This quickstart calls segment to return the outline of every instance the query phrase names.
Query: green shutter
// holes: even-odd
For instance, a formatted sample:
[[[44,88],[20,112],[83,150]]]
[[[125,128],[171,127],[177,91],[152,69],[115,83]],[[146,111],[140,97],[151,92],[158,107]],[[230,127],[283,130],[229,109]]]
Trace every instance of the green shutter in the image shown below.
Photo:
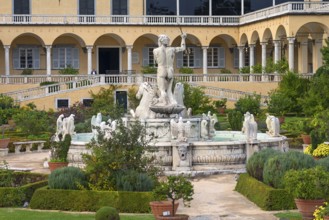
[[[183,66],[183,52],[178,52],[176,55],[176,64],[177,68],[182,68]]]
[[[59,65],[58,52],[59,48],[53,48],[52,51],[52,63],[53,69],[59,69]]]
[[[78,69],[79,69],[79,50],[78,48],[74,48],[72,49],[73,53],[73,68]]]
[[[194,58],[194,67],[198,68],[202,67],[202,57],[203,57],[202,53],[202,49],[199,47],[195,47],[194,50],[195,53]]]
[[[14,69],[20,69],[19,60],[19,50],[18,48],[14,48],[13,51],[13,63]]]
[[[218,53],[218,62],[219,68],[225,68],[225,48],[221,47],[219,47],[218,50],[219,50]]]
[[[149,66],[149,49],[148,47],[144,47],[142,50],[142,57],[143,61],[142,65],[145,66]]]
[[[33,69],[40,69],[40,49],[41,48],[37,47],[32,49],[33,53]]]

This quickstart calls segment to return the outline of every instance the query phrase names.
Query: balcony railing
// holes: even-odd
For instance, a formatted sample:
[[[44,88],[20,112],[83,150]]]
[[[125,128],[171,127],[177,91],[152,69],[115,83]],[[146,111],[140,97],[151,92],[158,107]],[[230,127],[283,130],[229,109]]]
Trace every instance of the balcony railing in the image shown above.
[[[21,25],[101,25],[208,25],[223,26],[227,25],[234,26],[253,22],[285,14],[293,13],[306,14],[320,12],[329,12],[329,2],[289,2],[260,10],[240,16],[134,16],[124,15],[122,16],[118,15],[106,16],[84,15],[66,15],[62,16],[56,15],[9,15],[0,15],[0,24]]]

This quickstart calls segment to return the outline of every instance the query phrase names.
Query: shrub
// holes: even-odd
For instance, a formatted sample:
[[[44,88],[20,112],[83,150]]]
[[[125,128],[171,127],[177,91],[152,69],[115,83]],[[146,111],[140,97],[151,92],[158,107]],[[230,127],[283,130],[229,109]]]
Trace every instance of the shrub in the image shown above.
[[[59,82],[51,81],[45,81],[43,82],[42,83],[41,81],[40,86],[44,86],[49,85],[56,84]]]
[[[59,70],[59,74],[68,75],[75,75],[79,74],[79,70],[74,68],[70,65],[67,65],[67,67],[63,69]]]
[[[312,154],[314,155],[312,156],[319,157],[325,157],[329,156],[329,144],[323,143],[319,145],[318,145],[316,149],[314,150]]]
[[[184,74],[193,74],[194,72],[192,68],[186,67],[182,67],[179,69],[179,73]]]
[[[74,211],[89,211],[96,212],[100,208],[104,206],[110,206],[116,208],[119,212],[132,213],[146,213],[150,212],[149,202],[154,200],[153,194],[150,192],[129,192],[107,191],[74,190],[69,190],[51,189],[41,188],[34,193],[29,206],[33,209],[53,210]],[[71,202],[73,201],[80,201],[78,202]]]
[[[240,73],[245,74],[249,74],[250,72],[250,67],[248,66],[246,66],[239,69],[239,71]]]
[[[220,72],[222,74],[231,74],[232,73],[231,70],[227,69],[223,68],[225,69],[221,69]]]
[[[81,169],[74,167],[62,167],[64,168],[57,169],[52,172],[49,176],[49,184],[48,184],[50,189],[77,189],[82,186],[84,187],[87,185],[86,182],[86,177],[84,173],[83,173]]]
[[[120,219],[118,211],[115,208],[107,206],[104,206],[97,211],[95,216],[95,220],[118,220]]]
[[[263,181],[263,176],[264,166],[267,160],[281,153],[281,152],[278,151],[271,148],[268,148],[257,152],[250,157],[247,163],[246,168],[249,175],[255,178],[260,181]]]
[[[247,174],[240,174],[235,190],[243,195],[253,202],[263,210],[280,210],[295,209],[295,204],[293,198],[286,190],[282,189],[275,189],[251,177]]]
[[[253,73],[260,74],[264,71],[262,71],[263,69],[261,64],[257,64],[253,66],[252,67]]]
[[[154,187],[154,182],[153,180],[148,174],[144,173],[140,173],[136,171],[132,170],[131,170],[118,174],[118,175],[117,179],[116,177],[117,185],[117,190],[120,191],[136,191],[141,192],[152,191]]]
[[[312,167],[314,168],[299,170],[291,170],[287,172],[284,176],[284,185],[286,190],[291,193],[294,198],[311,200],[316,199],[325,199],[328,197],[329,189],[329,174],[324,168],[320,167]]]
[[[20,74],[23,75],[32,75],[33,74],[33,70],[31,69],[23,69],[22,73]]]
[[[313,158],[310,156],[297,151],[289,151],[289,152],[282,154],[280,154],[267,160],[264,167],[263,178],[265,183],[275,188],[283,188],[283,177],[287,171],[292,169],[295,170],[310,168],[315,166],[315,162]]]
[[[261,111],[260,106],[260,102],[261,96],[256,94],[252,94],[254,95],[246,95],[246,96],[239,99],[235,104],[235,109],[243,114],[244,114],[247,112],[249,112],[255,116],[257,116]]]
[[[10,97],[3,94],[0,94],[0,109],[6,109],[13,108],[14,106],[14,99]]]
[[[143,66],[141,72],[144,74],[156,74],[157,72],[157,68],[153,66]]]
[[[228,120],[232,130],[237,131],[241,131],[243,122],[243,114],[239,111],[233,110],[228,113]]]
[[[321,159],[316,161],[316,163],[317,165],[323,167],[328,173],[329,171],[329,157],[325,157],[327,158],[323,158]]]

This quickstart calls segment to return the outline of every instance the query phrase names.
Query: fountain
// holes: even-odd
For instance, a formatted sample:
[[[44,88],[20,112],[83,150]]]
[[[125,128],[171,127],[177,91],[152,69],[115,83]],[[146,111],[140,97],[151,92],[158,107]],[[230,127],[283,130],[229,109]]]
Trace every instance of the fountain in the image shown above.
[[[140,104],[135,111],[131,111],[129,116],[122,119],[128,127],[132,121],[140,120],[145,127],[148,135],[154,134],[156,138],[154,139],[153,146],[158,149],[155,154],[158,163],[164,170],[178,172],[215,172],[244,170],[246,162],[253,153],[265,148],[272,148],[283,151],[288,149],[287,138],[278,134],[279,129],[274,116],[268,116],[267,121],[269,133],[257,133],[257,125],[252,114],[246,112],[242,131],[215,131],[214,126],[217,121],[217,116],[209,112],[200,116],[191,116],[191,109],[186,109],[183,99],[184,89],[183,85],[179,83],[175,84],[174,93],[172,93],[173,79],[173,64],[175,53],[185,50],[185,42],[186,34],[182,33],[181,47],[169,47],[169,38],[165,35],[159,35],[159,47],[154,50],[154,57],[158,64],[157,73],[157,87],[145,82],[140,85],[136,96],[141,99]],[[95,132],[88,134],[77,134],[73,136],[69,153],[69,160],[72,162],[81,162],[81,153],[89,153],[85,146],[94,136]],[[92,122],[95,126],[97,115]],[[112,128],[109,124],[107,129],[111,130]],[[106,122],[102,123],[106,127]],[[101,123],[99,119],[97,123]]]

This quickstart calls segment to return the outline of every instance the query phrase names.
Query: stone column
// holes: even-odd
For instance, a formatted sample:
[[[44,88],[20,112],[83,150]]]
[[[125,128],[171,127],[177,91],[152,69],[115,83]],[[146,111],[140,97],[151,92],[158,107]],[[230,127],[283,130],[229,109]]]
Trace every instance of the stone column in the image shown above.
[[[9,59],[10,45],[4,45],[5,53],[5,75],[8,76],[10,75],[10,66]]]
[[[244,57],[245,59],[244,52],[245,46],[238,46],[239,54],[239,68],[243,68],[245,63]]]
[[[263,73],[265,71],[266,63],[266,48],[267,42],[261,42],[260,45],[261,43],[262,53],[262,68],[263,70],[262,69]]]
[[[321,39],[316,39],[314,40],[313,49],[313,72],[315,73],[317,69],[323,65],[323,63],[321,49],[323,45],[323,40]]]
[[[289,47],[289,52],[288,50],[289,56],[288,62],[289,64],[289,69],[292,71],[294,71],[294,46],[295,38],[293,37],[288,37]]]
[[[298,68],[300,73],[308,73],[308,41],[306,38],[304,41],[300,42],[299,53],[298,60],[299,66]]]
[[[92,52],[93,46],[88,46],[86,47],[87,51],[87,66],[88,64],[87,69],[87,75],[90,75],[92,70]]]
[[[253,68],[252,68],[255,64],[255,58],[254,60],[255,56],[255,44],[250,44],[249,47],[250,51],[249,49],[249,57],[250,69],[250,73],[254,73],[253,70]]]
[[[127,68],[129,74],[132,70],[132,51],[133,47],[132,45],[128,45],[126,46],[127,52]]]
[[[51,74],[51,50],[52,46],[51,45],[47,45],[45,46],[46,50],[46,68],[47,76],[50,76]]]
[[[280,40],[275,40],[273,41],[274,45],[274,63],[276,63],[281,59],[280,54],[281,56],[280,51],[280,42],[281,44]]]
[[[207,74],[207,51],[208,47],[204,46],[202,47],[203,53],[203,74]]]
[[[244,0],[241,0],[241,15],[244,15]]]

